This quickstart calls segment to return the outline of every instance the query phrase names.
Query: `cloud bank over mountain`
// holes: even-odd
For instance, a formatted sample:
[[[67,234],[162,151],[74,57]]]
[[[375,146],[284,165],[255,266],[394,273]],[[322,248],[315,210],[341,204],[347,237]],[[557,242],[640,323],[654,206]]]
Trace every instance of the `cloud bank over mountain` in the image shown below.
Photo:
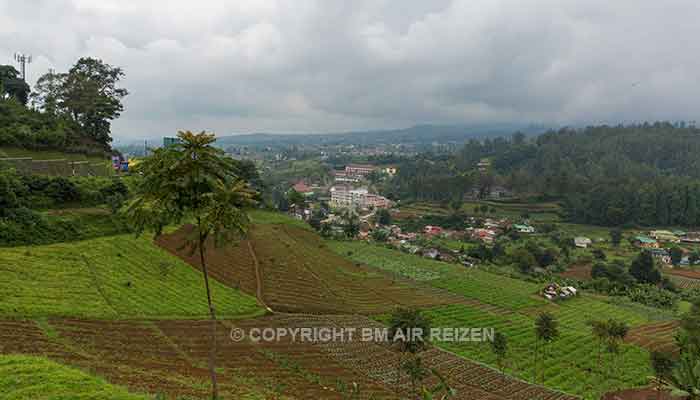
[[[645,1],[472,0],[436,1],[410,0],[384,1],[296,0],[292,1],[68,0],[0,1],[0,63],[10,63],[15,50],[35,55],[29,73],[30,84],[49,68],[65,70],[81,56],[93,56],[123,67],[128,75],[122,83],[132,92],[125,100],[126,111],[112,129],[118,139],[167,135],[178,129],[213,130],[222,135],[243,131],[312,132],[400,127],[423,123],[455,124],[493,122],[581,123],[695,119],[700,89],[700,54],[693,44],[700,35],[700,3],[691,0]]]

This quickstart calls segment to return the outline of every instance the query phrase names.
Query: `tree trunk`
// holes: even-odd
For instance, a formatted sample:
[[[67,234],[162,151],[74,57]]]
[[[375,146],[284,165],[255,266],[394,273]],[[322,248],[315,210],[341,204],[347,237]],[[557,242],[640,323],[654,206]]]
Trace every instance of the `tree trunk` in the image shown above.
[[[535,346],[534,357],[534,361],[533,370],[534,378],[533,380],[536,385],[537,382],[537,371],[538,351],[539,351],[538,347],[539,343],[539,340],[536,340]]]
[[[599,339],[598,347],[598,351],[597,360],[599,375],[603,376],[602,375],[603,371],[602,372],[601,355],[602,349],[602,344],[600,340]]]
[[[542,349],[543,354],[542,355],[542,360],[541,379],[541,384],[544,385],[545,379],[545,373],[547,357],[547,348],[546,344],[543,344]]]
[[[397,373],[395,389],[396,395],[398,396],[400,392],[400,386],[401,372],[403,360],[402,359],[402,353],[399,353],[399,355],[397,367]]]
[[[213,307],[208,275],[208,273],[205,261],[204,248],[204,237],[199,229],[199,246],[200,260],[204,277],[211,322],[211,342],[209,360],[209,369],[211,378],[212,390],[212,400],[218,400],[218,389],[216,371],[217,337],[217,324],[214,306]],[[201,224],[198,219],[198,224],[201,228]]]

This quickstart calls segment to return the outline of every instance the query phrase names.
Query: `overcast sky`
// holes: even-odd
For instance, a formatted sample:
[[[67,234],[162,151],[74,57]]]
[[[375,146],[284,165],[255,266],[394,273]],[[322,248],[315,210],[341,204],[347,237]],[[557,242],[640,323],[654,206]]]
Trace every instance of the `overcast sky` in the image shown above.
[[[123,86],[130,90],[122,117],[113,124],[116,139],[163,136],[179,129],[212,130],[220,135],[244,132],[313,132],[402,127],[419,123],[458,124],[480,122],[529,122],[563,124],[652,120],[694,120],[700,105],[700,0],[454,0],[339,1],[274,0],[0,0],[0,64],[12,62],[12,54],[18,50],[35,56],[28,75],[31,84],[50,67],[63,72],[81,56],[97,57],[126,71]]]

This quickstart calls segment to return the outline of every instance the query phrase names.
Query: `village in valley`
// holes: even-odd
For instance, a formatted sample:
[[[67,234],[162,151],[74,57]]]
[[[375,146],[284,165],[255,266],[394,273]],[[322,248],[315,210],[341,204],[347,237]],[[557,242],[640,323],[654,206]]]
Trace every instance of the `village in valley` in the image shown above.
[[[540,204],[525,204],[509,189],[496,185],[486,190],[475,188],[451,204],[393,201],[376,192],[377,183],[392,179],[398,172],[397,165],[348,164],[344,168],[331,170],[326,184],[302,177],[296,177],[287,182],[288,214],[309,224],[324,237],[339,240],[352,240],[378,244],[420,257],[461,265],[468,268],[477,266],[513,276],[513,271],[503,267],[504,255],[525,243],[536,243],[544,248],[543,255],[535,255],[534,266],[517,266],[514,274],[541,282],[540,295],[548,300],[560,300],[576,296],[581,285],[591,289],[591,282],[606,276],[607,272],[595,271],[596,262],[615,260],[629,262],[641,254],[649,254],[664,273],[669,284],[689,288],[700,288],[700,271],[693,268],[700,264],[700,232],[658,229],[608,229],[572,224],[560,224],[551,208],[542,209]],[[484,175],[490,172],[491,162],[481,159],[474,167],[475,172]],[[367,152],[354,155],[367,156]]]

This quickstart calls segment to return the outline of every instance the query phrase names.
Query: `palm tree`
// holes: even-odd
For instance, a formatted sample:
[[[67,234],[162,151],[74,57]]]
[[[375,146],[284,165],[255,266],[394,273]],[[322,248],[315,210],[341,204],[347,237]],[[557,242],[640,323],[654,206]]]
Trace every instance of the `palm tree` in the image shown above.
[[[592,333],[598,341],[597,358],[597,364],[599,373],[602,373],[601,361],[602,346],[608,339],[608,335],[609,331],[608,326],[606,321],[590,321],[589,324],[592,329]]]
[[[546,367],[546,345],[555,340],[559,335],[558,322],[553,315],[547,312],[542,312],[535,321],[535,332],[537,341],[543,341],[542,351],[543,349],[543,362]],[[543,385],[545,380],[545,368],[543,367],[541,374]]]
[[[659,351],[652,351],[650,358],[650,362],[656,378],[657,396],[657,400],[661,395],[661,390],[662,382],[671,375],[674,367],[674,361],[672,355],[668,353]]]
[[[447,400],[452,398],[457,395],[457,391],[451,387],[445,378],[435,369],[431,369],[432,374],[439,380],[439,383],[435,386],[431,388],[422,387],[421,393],[419,399],[422,400]]]
[[[620,355],[620,347],[629,330],[629,328],[625,322],[621,321],[617,321],[613,319],[609,319],[607,323],[607,335],[608,339],[607,348],[608,352],[612,355],[614,362],[616,357]]]
[[[684,395],[689,399],[694,400],[700,399],[700,359],[696,350],[694,345],[690,344],[685,348],[682,347],[680,357],[674,369],[668,379],[670,382],[670,387],[673,391],[673,394]],[[691,348],[690,352],[687,348]]]
[[[505,381],[505,373],[504,362],[507,355],[508,347],[507,338],[504,334],[500,332],[496,332],[493,342],[491,344],[492,351],[497,359],[497,364],[502,375]]]
[[[197,134],[188,131],[177,133],[181,143],[155,150],[153,154],[137,166],[136,172],[141,175],[135,198],[128,207],[127,214],[139,233],[151,228],[158,237],[166,225],[180,223],[184,220],[195,221],[195,226],[183,244],[193,253],[198,251],[203,274],[211,323],[211,347],[209,362],[213,400],[219,398],[215,368],[217,347],[216,330],[217,326],[215,309],[212,299],[205,253],[208,238],[212,238],[216,247],[246,234],[249,221],[245,208],[254,204],[254,193],[245,181],[239,179],[236,160],[225,157],[224,152],[210,145],[215,141],[214,135],[203,132]]]
[[[681,320],[681,329],[675,338],[677,344],[680,350],[680,356],[668,378],[669,386],[673,391],[674,394],[684,395],[693,400],[700,399],[700,300],[694,300],[690,311],[684,314]]]
[[[430,330],[430,320],[423,315],[418,309],[398,308],[392,314],[389,321],[389,340],[399,348],[400,354],[397,367],[396,390],[398,395],[402,367],[404,366],[403,359],[403,355],[407,353],[415,355],[423,350],[427,347],[428,333]],[[412,379],[413,388],[415,393],[415,384],[417,380]]]
[[[345,234],[348,238],[352,238],[356,236],[359,232],[360,228],[360,221],[359,216],[355,210],[350,208],[347,208],[342,212],[341,217],[344,223],[343,228]]]

